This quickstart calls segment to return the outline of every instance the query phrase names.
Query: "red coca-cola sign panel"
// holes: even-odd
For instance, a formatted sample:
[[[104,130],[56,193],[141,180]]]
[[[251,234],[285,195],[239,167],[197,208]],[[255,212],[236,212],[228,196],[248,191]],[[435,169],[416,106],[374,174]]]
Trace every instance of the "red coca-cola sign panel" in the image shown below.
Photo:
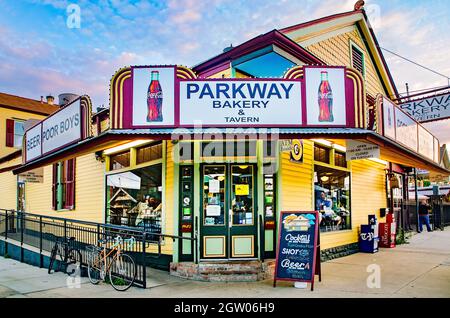
[[[172,126],[175,124],[176,96],[176,67],[169,67],[160,66],[156,67],[134,67],[132,70],[133,81],[132,82],[132,101],[131,118],[133,127],[157,127]]]
[[[346,104],[346,94],[345,69],[338,67],[305,67],[305,79],[306,121],[308,126],[347,126],[347,113],[349,109]]]

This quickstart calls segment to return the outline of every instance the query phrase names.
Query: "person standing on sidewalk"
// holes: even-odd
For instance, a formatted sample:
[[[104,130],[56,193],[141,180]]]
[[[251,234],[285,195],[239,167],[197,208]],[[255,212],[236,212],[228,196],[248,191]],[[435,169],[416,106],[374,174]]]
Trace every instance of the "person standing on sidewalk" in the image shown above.
[[[430,207],[426,199],[422,200],[421,199],[419,206],[419,220],[418,225],[419,223],[419,231],[417,232],[421,233],[423,229],[423,225],[425,222],[427,229],[428,233],[429,232],[433,231],[431,229],[429,217],[429,209]]]

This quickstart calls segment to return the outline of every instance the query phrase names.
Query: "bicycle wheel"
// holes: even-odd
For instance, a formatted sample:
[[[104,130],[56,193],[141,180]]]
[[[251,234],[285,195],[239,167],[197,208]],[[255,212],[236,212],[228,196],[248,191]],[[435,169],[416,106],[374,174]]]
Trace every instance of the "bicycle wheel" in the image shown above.
[[[129,255],[125,254],[121,254],[114,259],[109,270],[109,276],[111,284],[113,288],[119,291],[125,291],[131,287],[135,279],[136,273],[136,266],[133,259]]]
[[[88,258],[88,277],[91,283],[93,284],[97,284],[100,282],[101,278],[101,274],[104,269],[103,268],[103,263],[99,256],[93,256]]]
[[[71,276],[77,273],[81,274],[82,257],[81,252],[77,249],[70,249],[68,252],[65,272],[70,276]]]
[[[58,248],[56,243],[52,249],[50,259],[48,270],[48,274],[51,274],[52,272],[53,266],[55,262],[56,258],[56,256],[58,249]]]

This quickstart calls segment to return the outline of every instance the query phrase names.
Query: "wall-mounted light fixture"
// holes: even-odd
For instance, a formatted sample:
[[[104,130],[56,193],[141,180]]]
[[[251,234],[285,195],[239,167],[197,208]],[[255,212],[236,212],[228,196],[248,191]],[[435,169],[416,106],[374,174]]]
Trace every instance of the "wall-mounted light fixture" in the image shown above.
[[[104,159],[103,151],[99,151],[95,152],[95,159],[98,161],[103,163],[104,161],[105,163],[105,157]]]

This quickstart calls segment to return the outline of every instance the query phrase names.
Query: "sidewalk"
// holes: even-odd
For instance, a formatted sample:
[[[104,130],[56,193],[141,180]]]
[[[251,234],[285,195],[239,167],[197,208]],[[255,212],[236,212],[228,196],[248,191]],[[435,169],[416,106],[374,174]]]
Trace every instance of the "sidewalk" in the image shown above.
[[[9,297],[129,297],[136,298],[145,297],[202,298],[206,297],[225,298],[239,298],[310,297],[450,297],[450,229],[429,233],[425,232],[412,236],[410,243],[391,249],[381,249],[377,254],[366,254],[360,253],[323,263],[323,273],[322,282],[316,281],[314,293],[307,289],[296,289],[291,282],[277,282],[277,288],[273,288],[271,280],[261,282],[243,283],[217,283],[189,281],[173,277],[165,272],[151,269],[148,274],[147,289],[132,288],[125,293],[117,292],[108,284],[92,285],[86,278],[82,278],[77,288],[67,288],[67,275],[59,273],[48,275],[46,270],[0,257],[0,298]],[[369,264],[379,265],[381,272],[380,288],[369,288],[366,281],[370,274],[367,270]]]

